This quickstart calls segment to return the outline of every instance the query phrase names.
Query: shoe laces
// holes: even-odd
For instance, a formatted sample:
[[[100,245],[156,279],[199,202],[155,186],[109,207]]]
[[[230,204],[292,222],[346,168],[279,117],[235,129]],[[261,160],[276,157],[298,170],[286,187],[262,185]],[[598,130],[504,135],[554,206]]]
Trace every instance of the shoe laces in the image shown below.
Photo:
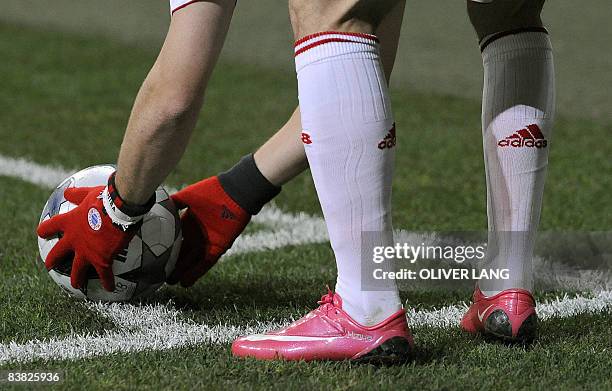
[[[328,315],[330,311],[334,311],[337,315],[339,312],[339,308],[334,302],[334,292],[326,285],[327,290],[327,294],[322,296],[318,303],[320,305],[319,310]]]
[[[327,290],[327,294],[323,295],[318,302],[319,306],[316,311],[319,313],[319,317],[324,321],[337,330],[341,333],[344,333],[344,328],[341,324],[329,317],[330,313],[339,314],[340,310],[334,302],[334,292],[326,285]]]
[[[333,298],[334,294],[332,290],[330,289],[328,285],[326,285],[327,290],[327,294],[323,295],[319,301],[318,300],[318,304],[322,305],[329,304],[333,304]]]

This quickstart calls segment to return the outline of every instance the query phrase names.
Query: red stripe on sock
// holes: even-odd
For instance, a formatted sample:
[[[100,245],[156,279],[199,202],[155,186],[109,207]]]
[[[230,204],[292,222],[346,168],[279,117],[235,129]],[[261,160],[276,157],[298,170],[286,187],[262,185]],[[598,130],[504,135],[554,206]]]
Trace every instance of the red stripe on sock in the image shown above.
[[[343,35],[347,36],[358,37],[371,40],[375,42],[380,42],[376,36],[370,34],[351,32],[343,32],[327,31],[325,32],[320,32],[308,35],[300,39],[295,42],[294,47],[296,47],[309,40],[315,38],[325,35]]]
[[[336,42],[343,42],[360,43],[362,42],[360,42],[347,39],[337,38],[331,38],[327,39],[324,39],[305,46],[295,52],[295,56],[297,56],[302,53],[313,48],[327,43]]]

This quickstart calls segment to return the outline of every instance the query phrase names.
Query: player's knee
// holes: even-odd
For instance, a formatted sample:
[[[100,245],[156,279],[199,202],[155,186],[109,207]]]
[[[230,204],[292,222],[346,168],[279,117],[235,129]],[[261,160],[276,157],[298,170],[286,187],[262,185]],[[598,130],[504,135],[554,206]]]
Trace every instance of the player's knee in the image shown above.
[[[468,0],[467,5],[468,14],[471,22],[480,40],[492,34],[514,30],[527,27],[542,27],[542,21],[540,16],[545,0],[494,0],[484,3]]]
[[[295,35],[299,37],[321,31],[348,31],[368,33],[373,33],[387,14],[391,11],[400,0],[352,0],[348,1],[342,0],[289,0],[289,7],[290,16]]]

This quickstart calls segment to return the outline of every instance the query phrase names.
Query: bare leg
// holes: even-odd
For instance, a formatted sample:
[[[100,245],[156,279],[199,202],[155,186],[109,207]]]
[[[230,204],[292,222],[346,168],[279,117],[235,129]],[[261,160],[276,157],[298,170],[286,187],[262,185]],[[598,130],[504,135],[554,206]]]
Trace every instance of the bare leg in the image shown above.
[[[143,84],[136,99],[119,154],[116,184],[122,198],[128,203],[137,205],[145,203],[179,161],[183,154],[195,125],[204,97],[206,87],[220,52],[228,29],[234,6],[234,0],[219,0],[198,2],[176,12],[173,16],[167,36],[158,58]]]
[[[479,40],[496,33],[513,30],[524,27],[543,27],[540,15],[544,4],[544,0],[530,0],[496,1],[486,4],[482,4],[467,0],[467,6],[468,14],[478,36]]]
[[[254,158],[257,166],[266,179],[276,186],[281,186],[301,173],[308,168],[308,164],[302,143],[299,138],[301,129],[300,112],[298,107],[282,128],[262,145],[254,154]]]

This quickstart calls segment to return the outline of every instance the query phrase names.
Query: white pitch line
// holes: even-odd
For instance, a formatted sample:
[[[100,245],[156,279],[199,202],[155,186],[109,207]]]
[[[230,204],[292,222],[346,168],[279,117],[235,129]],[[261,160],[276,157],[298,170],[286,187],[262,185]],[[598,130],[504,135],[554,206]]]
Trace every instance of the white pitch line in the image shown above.
[[[0,155],[0,176],[7,176],[20,179],[26,182],[47,188],[54,188],[66,178],[76,172],[76,170],[67,170],[62,168],[42,165],[33,162],[22,158],[13,158]]]
[[[137,306],[129,304],[97,304],[89,303],[90,308],[113,322],[119,331],[106,331],[98,335],[84,334],[46,340],[34,340],[19,344],[13,342],[0,345],[0,366],[9,363],[24,363],[39,360],[73,360],[118,353],[128,353],[149,350],[164,350],[204,344],[211,345],[229,344],[236,338],[243,335],[259,333],[285,326],[292,321],[256,323],[242,326],[222,324],[209,325],[196,323],[191,320],[181,319],[180,312],[170,304]],[[588,313],[594,314],[612,310],[612,291],[604,291],[592,298],[582,296],[560,298],[539,304],[537,309],[540,319],[564,318]],[[443,328],[458,327],[460,319],[466,309],[466,305],[454,305],[435,310],[418,311],[410,310],[407,315],[409,324],[417,329],[426,327]]]
[[[308,216],[304,214],[293,215],[288,213],[282,212],[278,207],[271,205],[263,209],[261,213],[266,213],[272,215],[279,215],[283,217],[277,221],[269,220],[271,223],[266,225],[275,227],[273,231],[263,231],[239,236],[234,243],[232,247],[227,253],[226,257],[252,252],[271,250],[292,245],[300,245],[320,243],[324,243],[329,241],[327,230],[324,220],[320,218]],[[288,225],[282,220],[292,220]]]

